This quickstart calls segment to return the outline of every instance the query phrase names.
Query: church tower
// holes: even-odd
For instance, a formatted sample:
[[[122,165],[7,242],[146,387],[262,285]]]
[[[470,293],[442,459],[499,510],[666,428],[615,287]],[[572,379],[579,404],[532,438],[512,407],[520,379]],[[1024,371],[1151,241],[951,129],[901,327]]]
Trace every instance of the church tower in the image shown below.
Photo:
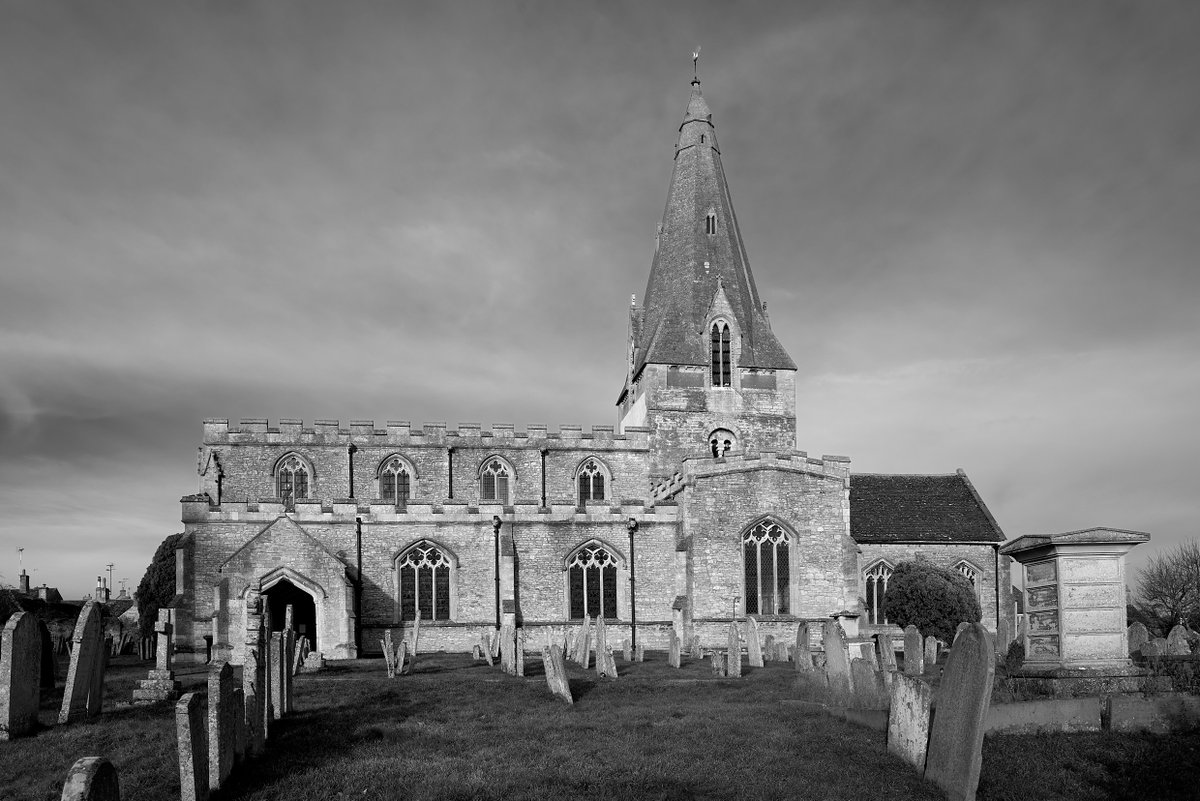
[[[642,307],[631,307],[629,360],[626,381],[617,402],[619,428],[646,426],[651,431],[650,476],[652,483],[672,475],[685,457],[723,456],[727,452],[778,450],[795,448],[795,364],[773,333],[752,276],[727,185],[712,116],[696,78],[678,136],[668,199],[656,238],[655,251]]]

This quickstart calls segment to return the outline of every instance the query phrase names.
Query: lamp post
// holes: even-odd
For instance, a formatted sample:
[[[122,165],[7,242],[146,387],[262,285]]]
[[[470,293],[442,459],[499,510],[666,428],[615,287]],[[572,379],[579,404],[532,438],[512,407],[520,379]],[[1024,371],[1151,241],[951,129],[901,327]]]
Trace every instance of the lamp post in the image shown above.
[[[631,516],[627,522],[627,527],[629,539],[629,568],[630,602],[631,642],[632,649],[636,652],[637,645],[636,634],[636,600],[635,577],[635,540],[634,535],[638,528],[638,521]]]
[[[495,604],[496,626],[498,631],[501,627],[501,596],[500,569],[500,533],[502,525],[502,520],[498,515],[494,515],[492,521],[494,536],[495,597]]]

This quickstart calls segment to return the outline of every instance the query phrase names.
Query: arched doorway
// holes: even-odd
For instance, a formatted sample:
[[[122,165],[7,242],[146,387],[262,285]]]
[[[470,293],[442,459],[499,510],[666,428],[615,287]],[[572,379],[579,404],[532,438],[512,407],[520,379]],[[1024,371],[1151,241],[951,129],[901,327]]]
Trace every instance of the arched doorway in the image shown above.
[[[265,591],[270,617],[272,631],[282,631],[285,624],[287,605],[293,606],[293,623],[298,637],[307,637],[312,650],[320,650],[317,641],[316,606],[312,595],[285,578],[278,581]]]

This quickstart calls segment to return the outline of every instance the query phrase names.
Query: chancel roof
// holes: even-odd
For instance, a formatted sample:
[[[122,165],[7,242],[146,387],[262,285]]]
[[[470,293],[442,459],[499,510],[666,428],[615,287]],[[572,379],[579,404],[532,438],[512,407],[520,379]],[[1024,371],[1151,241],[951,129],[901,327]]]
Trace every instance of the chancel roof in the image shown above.
[[[1006,538],[964,472],[960,470],[953,475],[853,474],[850,481],[850,526],[852,539],[860,543],[917,542],[1000,542]]]

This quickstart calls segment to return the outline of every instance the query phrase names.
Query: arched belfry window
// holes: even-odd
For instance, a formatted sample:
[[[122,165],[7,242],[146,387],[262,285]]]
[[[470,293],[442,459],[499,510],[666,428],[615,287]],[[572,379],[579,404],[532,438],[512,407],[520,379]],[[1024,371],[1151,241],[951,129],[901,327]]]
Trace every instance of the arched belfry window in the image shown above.
[[[419,616],[421,620],[450,620],[452,615],[452,588],[454,564],[448,554],[435,544],[423,539],[405,550],[395,561],[398,594],[399,620],[414,620]]]
[[[384,502],[394,504],[399,507],[406,506],[411,496],[413,473],[411,467],[405,460],[398,456],[391,456],[382,465],[379,472],[379,482],[380,496]]]
[[[706,229],[705,233],[710,235],[716,233],[716,217],[715,212],[709,211],[705,218],[705,225]]]
[[[480,502],[488,502],[508,504],[512,472],[510,467],[501,459],[493,457],[487,460],[482,467],[480,473]]]
[[[724,457],[736,444],[736,438],[734,434],[727,429],[716,429],[709,436],[709,450],[714,458]]]
[[[979,588],[978,579],[979,577],[978,570],[970,563],[964,560],[959,562],[955,565],[955,570],[965,577],[970,583],[977,592]]]
[[[865,585],[865,598],[868,623],[873,624],[884,624],[888,623],[883,607],[883,599],[885,595],[888,582],[893,571],[892,566],[885,562],[878,562],[864,573]]]
[[[761,521],[743,534],[743,547],[746,613],[768,615],[789,614],[790,538],[785,529],[771,521]]]
[[[618,559],[599,542],[591,542],[578,549],[567,561],[569,610],[571,620],[592,617],[615,618],[617,614],[617,573]]]
[[[712,323],[710,331],[711,349],[711,381],[713,387],[730,387],[732,374],[731,335],[728,323],[722,320],[718,320]]]
[[[589,458],[580,465],[577,475],[578,501],[581,506],[590,500],[595,501],[605,500],[607,496],[607,479],[606,472],[603,466],[597,459]]]
[[[309,467],[305,460],[296,454],[288,454],[278,462],[276,469],[276,481],[277,497],[281,498],[288,505],[299,499],[305,499],[309,497],[310,481]]]

